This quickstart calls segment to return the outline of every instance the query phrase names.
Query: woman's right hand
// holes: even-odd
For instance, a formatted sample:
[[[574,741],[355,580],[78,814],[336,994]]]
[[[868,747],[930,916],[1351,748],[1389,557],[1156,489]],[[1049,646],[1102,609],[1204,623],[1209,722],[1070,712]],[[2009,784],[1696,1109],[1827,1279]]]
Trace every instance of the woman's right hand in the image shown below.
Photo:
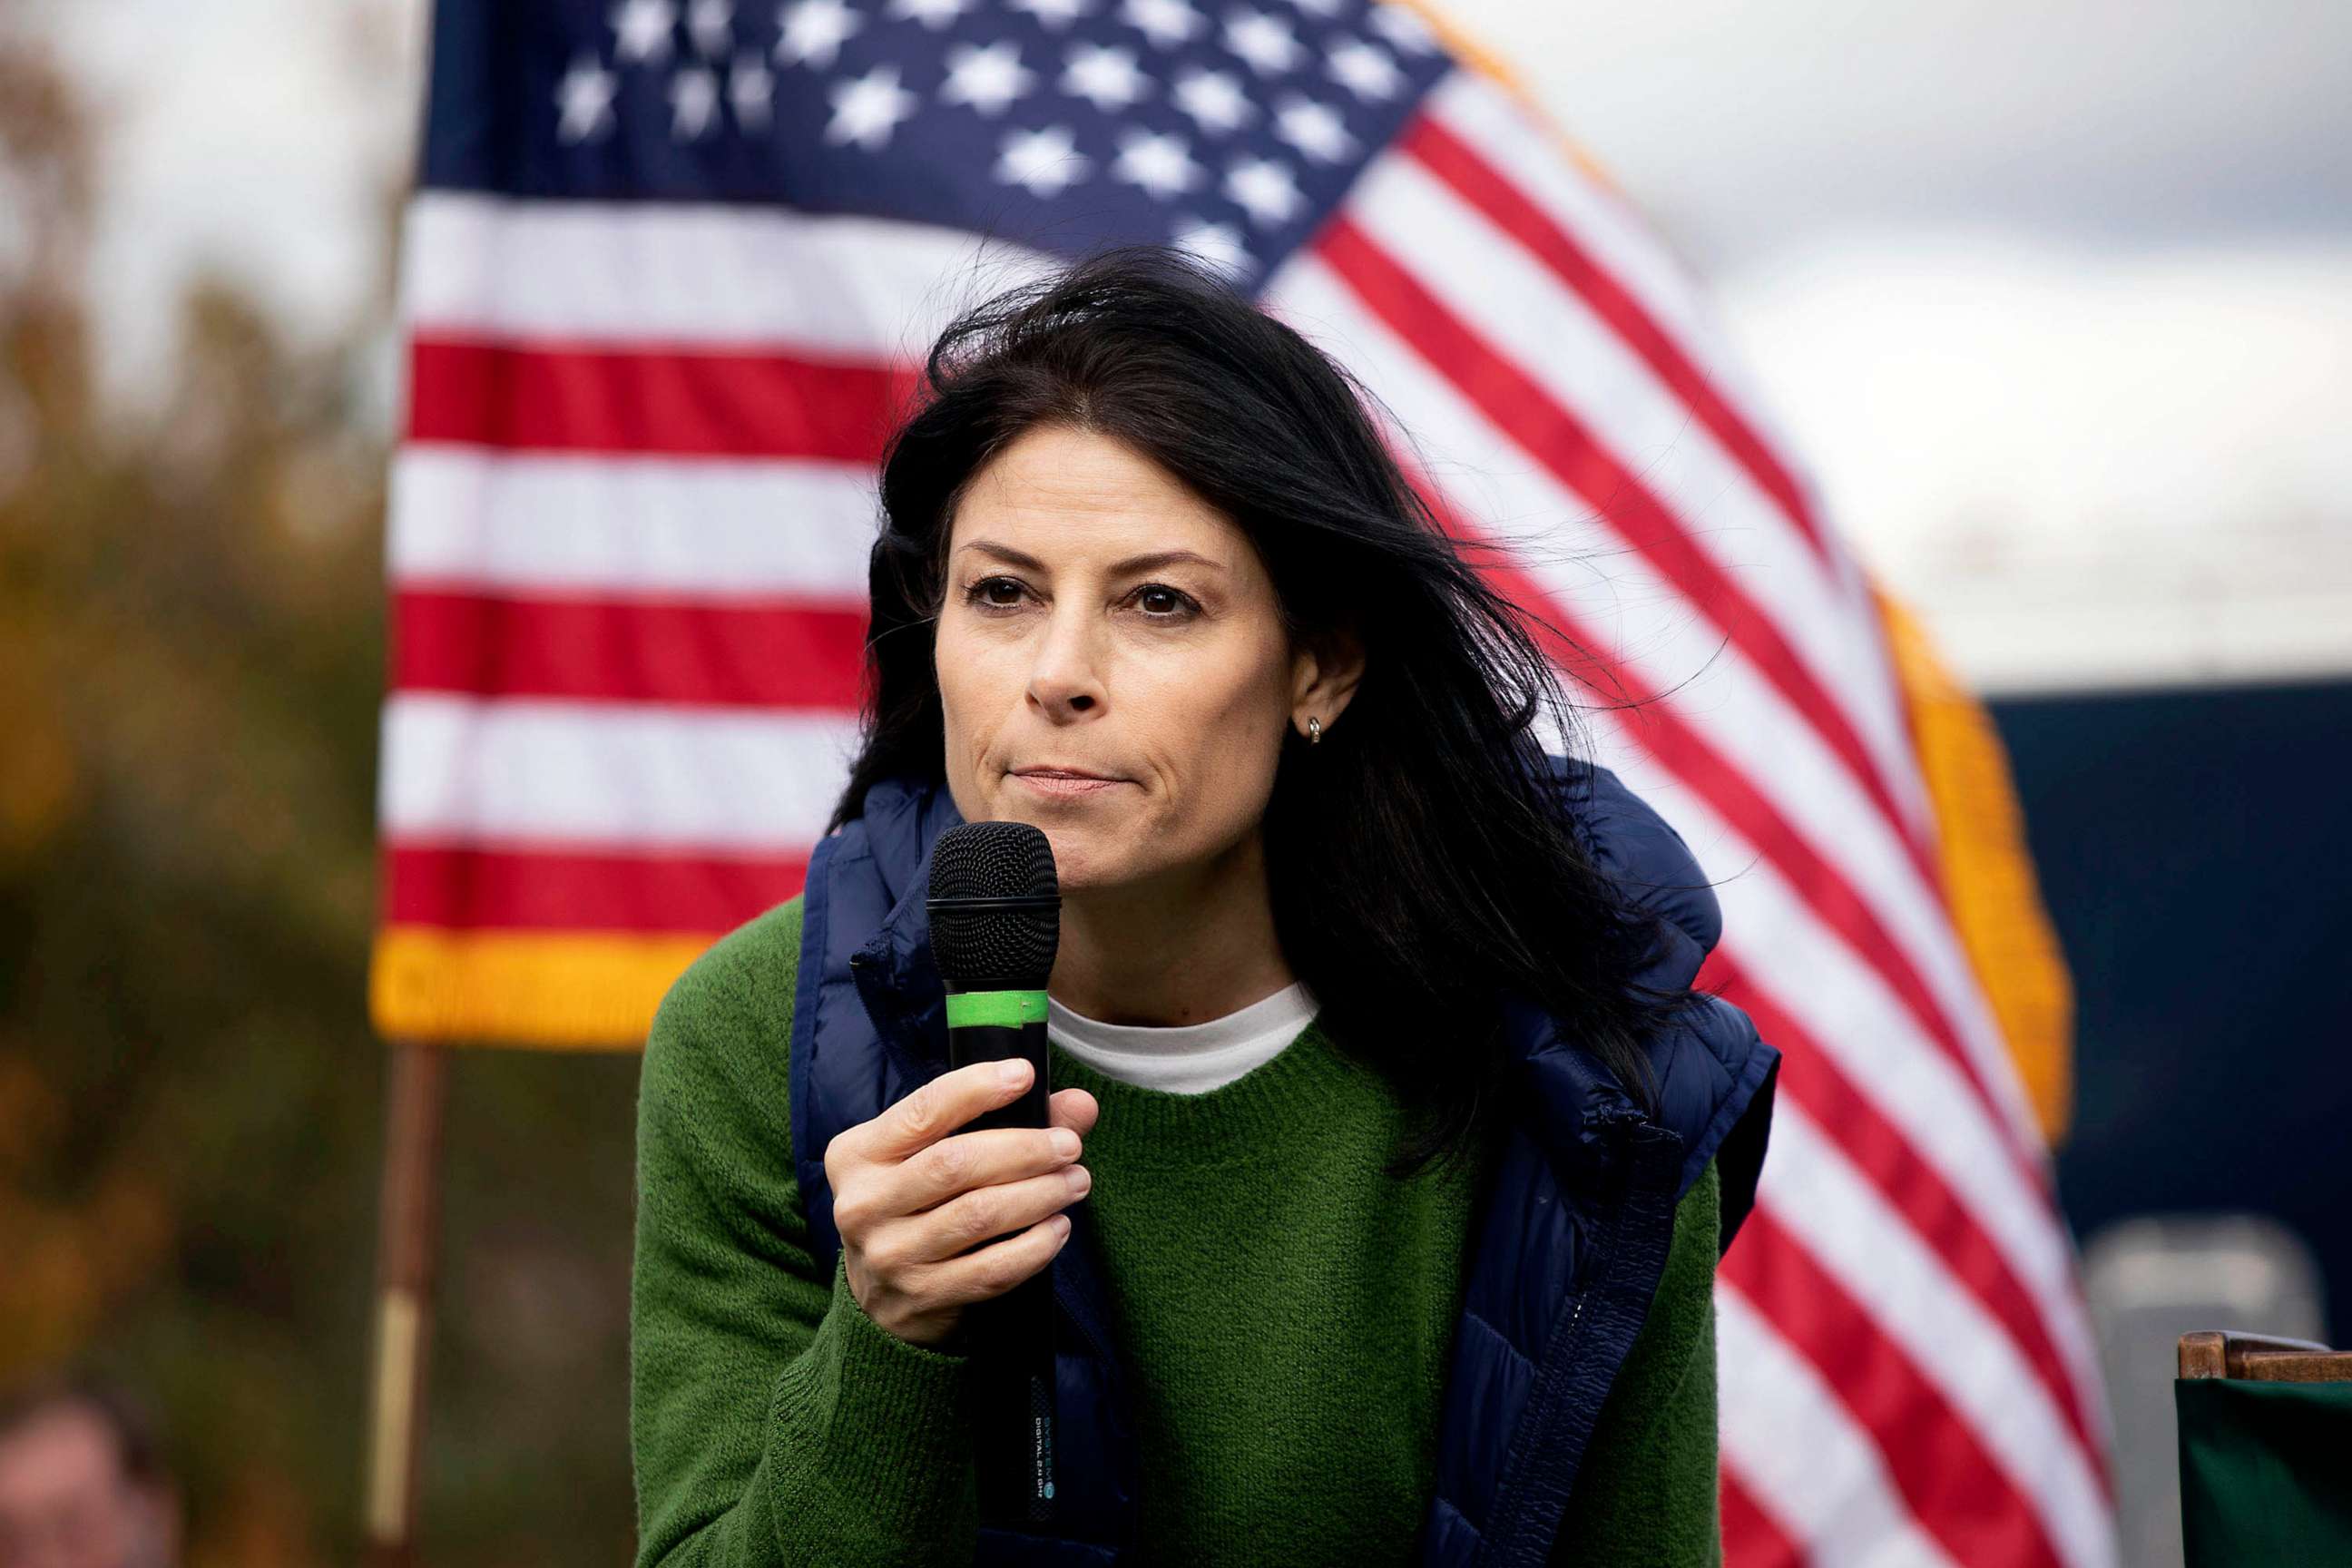
[[[869,1120],[838,1133],[826,1147],[824,1164],[835,1196],[834,1221],[843,1239],[847,1280],[857,1302],[874,1322],[908,1342],[937,1347],[953,1332],[967,1304],[1002,1295],[1048,1265],[1068,1237],[1070,1221],[1059,1211],[1088,1191],[1090,1173],[1076,1163],[1100,1109],[1084,1089],[1066,1089],[1050,1097],[1048,1128],[996,1128],[955,1133],[967,1121],[1016,1100],[1031,1081],[1026,1060],[976,1062],[941,1075]]]

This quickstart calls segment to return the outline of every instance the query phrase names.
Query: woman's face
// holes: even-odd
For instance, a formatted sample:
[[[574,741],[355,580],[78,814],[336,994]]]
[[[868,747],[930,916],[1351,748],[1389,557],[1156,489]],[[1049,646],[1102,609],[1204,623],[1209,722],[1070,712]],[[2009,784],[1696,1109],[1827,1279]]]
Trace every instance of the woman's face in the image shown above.
[[[953,521],[936,652],[950,790],[964,819],[1027,821],[1048,835],[1064,891],[1135,885],[1162,872],[1208,865],[1254,834],[1269,799],[1285,729],[1315,711],[1328,728],[1344,700],[1307,706],[1322,690],[1314,656],[1289,648],[1271,578],[1245,533],[1154,462],[1107,437],[1047,426],[1020,437],[973,479]]]

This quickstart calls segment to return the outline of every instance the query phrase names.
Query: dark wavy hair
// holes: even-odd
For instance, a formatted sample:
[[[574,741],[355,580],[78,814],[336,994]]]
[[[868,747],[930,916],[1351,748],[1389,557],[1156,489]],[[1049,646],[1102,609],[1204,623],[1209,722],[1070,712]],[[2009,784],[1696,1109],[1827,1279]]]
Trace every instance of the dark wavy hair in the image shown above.
[[[1263,828],[1276,933],[1290,968],[1317,994],[1333,1044],[1387,1076],[1416,1113],[1390,1169],[1399,1174],[1472,1147],[1509,1101],[1499,1002],[1508,993],[1540,1004],[1636,1098],[1655,1110],[1647,1063],[1636,1042],[1682,999],[1635,984],[1660,932],[1591,862],[1568,823],[1536,723],[1547,712],[1570,736],[1577,720],[1519,607],[1490,587],[1405,479],[1368,409],[1371,395],[1306,340],[1180,251],[1125,247],[1098,253],[964,311],[931,347],[913,405],[889,440],[879,477],[882,530],[871,553],[863,746],[830,826],[858,816],[869,787],[887,777],[944,784],[943,715],[932,655],[953,516],[974,476],[1025,431],[1057,425],[1116,439],[1175,476],[1247,533],[1268,568],[1294,647],[1348,632],[1361,639],[1366,667],[1350,705],[1316,747],[1287,731]]]

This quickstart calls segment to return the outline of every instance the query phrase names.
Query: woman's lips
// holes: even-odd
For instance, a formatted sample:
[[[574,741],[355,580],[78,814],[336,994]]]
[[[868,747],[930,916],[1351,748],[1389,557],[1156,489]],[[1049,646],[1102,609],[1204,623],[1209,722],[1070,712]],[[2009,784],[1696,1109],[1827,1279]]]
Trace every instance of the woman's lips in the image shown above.
[[[1010,776],[1041,794],[1059,798],[1067,798],[1094,795],[1126,782],[1122,780],[1051,773],[1015,773]]]

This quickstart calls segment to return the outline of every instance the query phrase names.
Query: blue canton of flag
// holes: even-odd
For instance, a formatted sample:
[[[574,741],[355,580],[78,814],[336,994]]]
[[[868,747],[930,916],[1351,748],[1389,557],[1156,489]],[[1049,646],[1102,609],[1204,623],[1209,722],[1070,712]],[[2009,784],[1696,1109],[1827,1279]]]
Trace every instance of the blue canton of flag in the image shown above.
[[[423,183],[429,187],[528,197],[776,204],[813,213],[866,215],[948,226],[1068,255],[1117,242],[1177,243],[1246,285],[1263,279],[1309,236],[1452,63],[1412,11],[1362,0],[1274,0],[1228,5],[1147,0],[787,0],[779,7],[740,8],[727,0],[537,0],[536,4],[440,7]]]

